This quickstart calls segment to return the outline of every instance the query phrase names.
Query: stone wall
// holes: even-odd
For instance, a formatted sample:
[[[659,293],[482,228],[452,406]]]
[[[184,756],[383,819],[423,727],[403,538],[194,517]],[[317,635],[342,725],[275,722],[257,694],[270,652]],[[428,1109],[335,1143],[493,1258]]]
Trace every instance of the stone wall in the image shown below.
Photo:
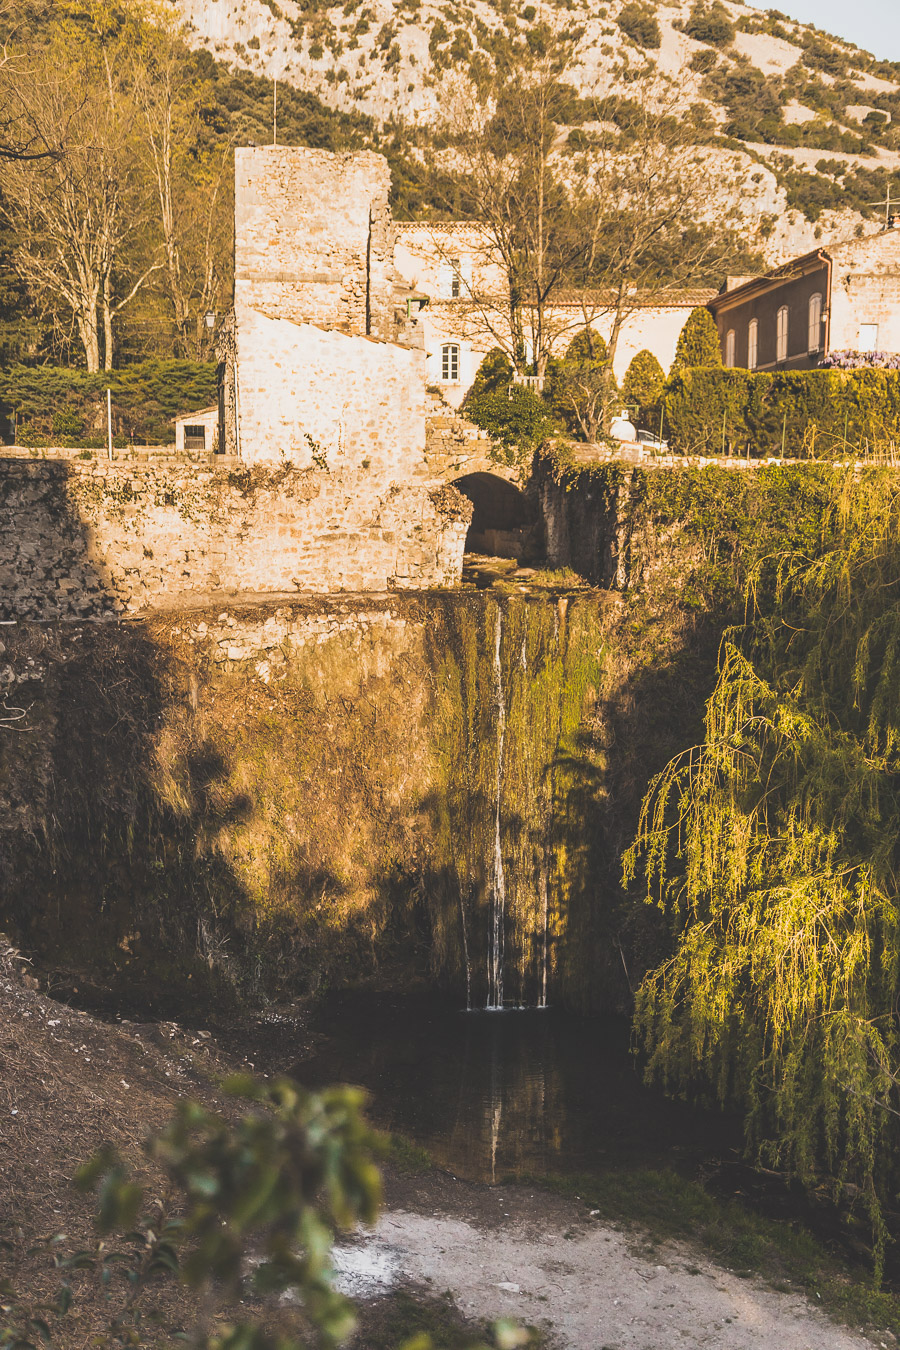
[[[590,474],[581,475],[561,469],[549,455],[536,461],[534,478],[543,525],[547,566],[556,569],[571,569],[595,586],[623,589],[627,585],[630,526],[631,472],[594,480]]]
[[[373,980],[398,989],[445,983],[460,1003],[485,1004],[498,810],[506,870],[505,995],[511,1003],[559,1002],[608,997],[620,960],[594,898],[607,893],[583,843],[598,838],[596,773],[589,728],[605,638],[595,597],[526,597],[471,591],[295,597],[250,605],[219,603],[118,623],[16,623],[0,635],[0,722],[28,734],[0,734],[0,921],[5,932],[50,970],[57,986],[112,989],[127,999],[177,992],[194,1008],[235,993],[282,996]],[[508,712],[500,734],[498,697]]]
[[[900,229],[893,229],[876,235],[834,246],[828,250],[833,260],[829,346],[831,350],[857,350],[860,346],[860,325],[878,325],[877,350],[900,352]]]
[[[305,468],[324,456],[330,466],[359,468],[364,461],[373,474],[406,481],[425,475],[424,355],[423,351],[277,318],[239,303],[235,310],[235,328],[239,441],[237,449],[244,462],[289,460]]]
[[[228,595],[422,588],[458,584],[470,506],[454,489],[425,482],[387,482],[359,464],[342,468],[234,468],[196,464],[173,456],[140,462],[0,458],[0,612],[4,618],[108,617]]]
[[[292,147],[238,147],[235,152],[235,304],[250,304],[267,314],[357,335],[391,336],[385,319],[392,317],[392,243],[388,202],[390,171],[384,157],[373,152],[334,154],[326,151]]]

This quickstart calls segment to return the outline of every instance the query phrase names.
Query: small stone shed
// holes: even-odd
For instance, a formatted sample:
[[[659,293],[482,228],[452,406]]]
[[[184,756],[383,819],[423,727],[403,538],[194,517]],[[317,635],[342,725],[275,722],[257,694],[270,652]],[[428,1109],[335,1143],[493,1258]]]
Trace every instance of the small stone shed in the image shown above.
[[[219,447],[219,411],[218,404],[198,411],[187,413],[175,419],[175,451],[215,452],[224,454],[224,447]]]

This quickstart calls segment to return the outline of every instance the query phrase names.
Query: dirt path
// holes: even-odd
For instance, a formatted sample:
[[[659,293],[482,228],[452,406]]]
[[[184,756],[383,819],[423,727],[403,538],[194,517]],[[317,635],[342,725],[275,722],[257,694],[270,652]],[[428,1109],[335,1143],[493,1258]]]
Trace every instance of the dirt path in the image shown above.
[[[437,1296],[449,1290],[463,1315],[475,1319],[510,1316],[544,1330],[555,1350],[767,1350],[870,1350],[882,1343],[836,1325],[799,1293],[779,1292],[755,1280],[739,1278],[679,1244],[657,1246],[649,1256],[636,1251],[634,1238],[591,1217],[572,1203],[517,1188],[504,1188],[501,1194],[459,1182],[429,1196],[426,1185],[402,1207],[389,1204],[374,1233],[343,1247],[337,1255],[343,1289],[357,1298],[375,1299],[403,1286],[424,1288]]]

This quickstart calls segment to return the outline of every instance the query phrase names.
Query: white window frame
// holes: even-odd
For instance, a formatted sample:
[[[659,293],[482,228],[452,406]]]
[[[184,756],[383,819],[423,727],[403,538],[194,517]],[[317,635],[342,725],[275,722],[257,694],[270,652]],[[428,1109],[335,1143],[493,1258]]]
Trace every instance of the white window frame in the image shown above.
[[[441,345],[441,383],[458,383],[460,376],[460,348],[458,344],[448,343]]]
[[[861,323],[859,327],[857,351],[862,352],[873,352],[878,350],[878,337],[879,325],[870,323]]]
[[[781,362],[787,360],[789,348],[789,306],[783,306],[778,309],[776,320],[776,361]]]
[[[748,357],[747,364],[749,370],[755,371],[758,364],[758,319],[752,318],[748,325]]]
[[[823,299],[821,293],[815,293],[809,298],[808,313],[808,354],[817,354],[821,349],[821,330]]]
[[[736,336],[734,329],[729,329],[726,334],[725,343],[725,359],[724,363],[727,368],[733,368],[735,365],[735,358]]]
[[[462,293],[462,260],[458,257],[451,257],[449,260],[450,276],[450,298],[457,299],[461,297]]]

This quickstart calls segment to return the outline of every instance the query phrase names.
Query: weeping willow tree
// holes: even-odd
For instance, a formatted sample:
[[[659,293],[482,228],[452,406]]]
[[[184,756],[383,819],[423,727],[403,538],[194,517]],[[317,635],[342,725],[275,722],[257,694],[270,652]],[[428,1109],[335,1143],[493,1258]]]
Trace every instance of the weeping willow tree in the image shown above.
[[[900,1182],[900,1068],[898,1026],[900,975],[900,481],[887,471],[837,483],[814,556],[787,555],[758,568],[748,587],[750,622],[723,642],[717,685],[707,707],[704,743],[668,764],[645,798],[637,837],[625,858],[626,881],[641,872],[649,898],[669,911],[676,935],[674,955],[645,978],[637,999],[636,1025],[653,1075],[678,1092],[709,1090],[745,1112],[749,1146],[759,1160],[854,1199],[872,1224],[878,1266],[887,1234],[885,1212]],[[751,602],[763,592],[770,598],[765,615]]]

